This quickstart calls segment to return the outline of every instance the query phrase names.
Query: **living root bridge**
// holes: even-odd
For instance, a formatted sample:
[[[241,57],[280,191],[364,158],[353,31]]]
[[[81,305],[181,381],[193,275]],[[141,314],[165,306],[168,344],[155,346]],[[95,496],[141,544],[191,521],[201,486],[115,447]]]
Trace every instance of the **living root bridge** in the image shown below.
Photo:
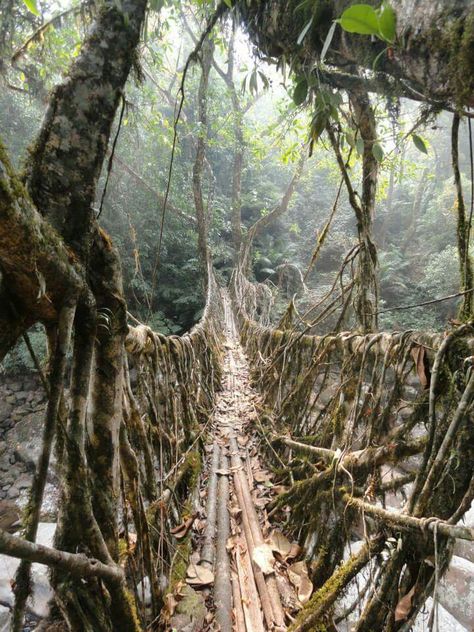
[[[295,532],[307,546],[316,593],[298,618],[293,630],[331,630],[332,621],[352,617],[351,624],[357,632],[393,630],[413,620],[448,564],[455,538],[473,540],[473,530],[457,524],[473,499],[474,424],[472,411],[474,384],[472,362],[474,329],[471,324],[460,326],[444,335],[414,332],[360,334],[349,333],[321,336],[304,335],[293,329],[290,322],[280,330],[261,325],[259,315],[268,313],[268,289],[252,285],[238,269],[234,275],[232,290],[241,336],[257,386],[262,394],[268,457],[289,488],[277,501],[272,512],[290,506],[289,520]],[[354,538],[376,541],[383,556],[362,555],[356,565],[343,561],[346,549]],[[365,590],[359,601],[359,616],[354,619],[354,609],[341,606],[342,594],[362,580]],[[395,621],[396,605],[410,593],[408,612]]]
[[[67,450],[69,467],[76,463],[75,473],[70,472],[62,491],[76,503],[77,525],[71,525],[71,534],[81,525],[85,527],[84,543],[90,552],[88,556],[65,549],[44,547],[4,532],[0,532],[0,552],[23,559],[26,573],[22,575],[23,586],[28,590],[29,562],[39,562],[52,567],[56,603],[71,629],[115,632],[145,629],[159,615],[167,588],[167,583],[176,550],[176,541],[171,532],[179,523],[189,494],[196,488],[200,470],[201,437],[214,404],[215,391],[220,383],[223,324],[223,308],[220,291],[210,270],[206,303],[202,319],[188,335],[166,337],[141,324],[130,326],[125,341],[128,354],[123,354],[121,400],[122,408],[118,437],[111,439],[110,449],[116,451],[119,485],[115,494],[104,477],[102,493],[107,493],[110,509],[119,519],[116,530],[102,531],[104,517],[98,504],[92,504],[87,487],[90,474],[81,446],[85,438],[79,425],[64,427],[62,419],[62,402],[59,407],[58,450]],[[90,618],[87,608],[94,608],[100,580],[104,582],[108,596]],[[29,510],[39,515],[43,490],[34,489]],[[76,330],[76,345],[82,349],[76,362],[87,355],[89,347]],[[102,354],[106,351],[113,319],[107,314]],[[86,438],[92,451],[96,446],[94,429],[89,427]],[[77,386],[73,396],[73,411],[77,401],[87,401]],[[19,607],[17,619],[21,626],[23,607]],[[50,436],[42,451],[51,451]],[[78,363],[72,373],[72,380],[82,365]],[[66,541],[60,531],[58,542]],[[73,592],[77,599],[68,601]]]

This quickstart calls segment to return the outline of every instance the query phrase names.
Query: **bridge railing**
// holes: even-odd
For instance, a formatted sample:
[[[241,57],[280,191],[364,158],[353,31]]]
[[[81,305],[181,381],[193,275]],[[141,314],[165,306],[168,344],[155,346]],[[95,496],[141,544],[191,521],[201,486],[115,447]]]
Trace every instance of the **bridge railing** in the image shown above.
[[[210,268],[205,306],[202,317],[189,333],[180,336],[159,334],[143,324],[130,327],[126,342],[128,356],[125,367],[126,387],[124,394],[124,420],[121,433],[121,460],[123,475],[123,532],[135,531],[136,545],[127,562],[137,600],[143,607],[142,617],[148,621],[151,608],[153,617],[158,615],[166,591],[173,587],[165,585],[167,576],[174,582],[184,578],[182,570],[187,567],[186,560],[190,552],[190,543],[187,536],[177,541],[172,534],[173,528],[192,513],[201,465],[202,439],[214,402],[214,394],[220,383],[221,373],[221,348],[224,314],[221,293],[213,273]]]
[[[397,589],[401,582],[408,593],[416,582],[403,565],[416,563],[423,570],[405,619],[411,622],[446,567],[455,538],[474,540],[474,530],[457,525],[474,495],[472,460],[474,445],[473,403],[474,381],[472,368],[473,328],[468,324],[444,333],[410,331],[391,333],[383,332],[360,335],[351,331],[322,336],[303,335],[290,326],[278,330],[258,321],[257,298],[265,292],[251,285],[239,271],[234,276],[232,290],[242,340],[264,404],[265,428],[273,447],[267,455],[279,454],[274,466],[289,487],[279,500],[279,506],[290,508],[287,518],[301,541],[305,542],[317,591],[306,614],[302,614],[295,630],[311,629],[327,606],[328,594],[332,605],[354,578],[352,571],[333,579],[353,535],[371,542],[372,551],[390,550],[391,537],[397,544],[397,567],[381,563],[379,581],[384,587],[382,595],[369,585],[356,631],[383,629],[403,594]],[[380,600],[394,604],[391,611],[380,608]],[[425,561],[437,554],[436,570]],[[373,557],[364,549],[365,560],[360,569],[366,566]],[[435,541],[426,535],[435,524]],[[393,582],[383,583],[390,570]]]

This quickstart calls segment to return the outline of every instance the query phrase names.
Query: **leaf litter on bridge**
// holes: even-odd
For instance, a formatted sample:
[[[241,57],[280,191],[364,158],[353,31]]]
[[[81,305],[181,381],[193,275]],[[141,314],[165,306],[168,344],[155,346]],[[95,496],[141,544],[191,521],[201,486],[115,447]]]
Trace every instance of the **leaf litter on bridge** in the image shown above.
[[[198,517],[187,518],[175,531],[175,537],[181,538],[192,527],[194,548],[186,574],[186,589],[184,582],[179,583],[172,598],[167,601],[169,629],[180,629],[189,632],[203,632],[220,630],[224,632],[263,632],[267,630],[286,630],[297,612],[310,598],[312,591],[303,549],[284,535],[282,528],[272,522],[266,509],[285,488],[279,484],[274,474],[266,469],[262,456],[258,417],[260,399],[251,384],[248,365],[229,315],[224,362],[223,386],[216,402],[212,431],[206,450],[208,457],[207,478],[203,480],[200,494],[201,506]],[[219,540],[222,536],[218,515],[219,503],[224,504],[229,522],[229,531],[225,540],[227,563],[219,559]],[[206,609],[205,616],[198,607],[184,627],[176,613],[184,610],[182,601],[194,599],[198,593]],[[228,484],[227,497],[221,498],[220,478],[225,478]],[[210,535],[214,549],[210,555],[207,544]]]

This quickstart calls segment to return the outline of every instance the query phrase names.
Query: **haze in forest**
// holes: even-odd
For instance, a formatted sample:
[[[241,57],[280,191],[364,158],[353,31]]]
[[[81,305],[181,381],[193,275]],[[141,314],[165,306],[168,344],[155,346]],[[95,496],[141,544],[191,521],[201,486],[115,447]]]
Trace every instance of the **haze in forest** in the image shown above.
[[[474,206],[473,96],[474,92],[474,0],[404,2],[335,0],[0,0],[0,623],[13,632],[233,631],[462,632],[474,619],[473,498],[474,310],[472,225]]]

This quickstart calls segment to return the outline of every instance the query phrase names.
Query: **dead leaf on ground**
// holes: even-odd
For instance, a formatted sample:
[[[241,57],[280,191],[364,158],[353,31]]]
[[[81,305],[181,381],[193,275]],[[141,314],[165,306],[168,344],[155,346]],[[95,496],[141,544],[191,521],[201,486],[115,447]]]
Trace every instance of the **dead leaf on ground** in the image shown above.
[[[171,534],[178,540],[184,538],[187,534],[193,523],[195,518],[194,516],[190,516],[189,518],[184,521],[180,524],[170,530]]]
[[[219,469],[215,472],[219,475],[224,476],[228,476],[230,474],[230,470],[226,469]]]
[[[238,543],[239,537],[237,534],[232,534],[227,540],[226,547],[227,551],[230,551],[234,549]]]
[[[309,578],[307,566],[305,561],[299,561],[288,567],[288,576],[291,582],[296,589],[299,601],[303,604],[308,602],[313,591],[313,585]]]
[[[232,504],[229,510],[230,515],[235,518],[241,515],[242,511],[240,507]]]
[[[237,438],[237,441],[240,446],[244,447],[248,444],[249,438],[249,436],[247,435],[241,436],[243,435],[239,435]]]
[[[297,543],[289,541],[284,534],[277,530],[274,530],[271,534],[268,542],[274,552],[285,561],[293,559],[302,553],[302,548]]]
[[[206,586],[214,583],[214,573],[208,568],[203,566],[192,564],[187,569],[186,581],[189,585],[196,586]]]
[[[262,571],[264,575],[270,574],[274,572],[274,568],[275,560],[272,549],[269,545],[264,543],[254,548],[252,554],[252,559]]]
[[[275,485],[272,487],[272,491],[277,495],[280,495],[285,493],[288,492],[289,488],[287,486],[281,485]]]
[[[415,592],[415,584],[406,595],[404,595],[399,601],[395,609],[395,622],[401,621],[405,621],[408,617],[411,611],[413,597]]]
[[[165,597],[164,609],[163,615],[166,621],[173,616],[174,613],[178,604],[178,601],[173,593],[168,593]]]
[[[259,483],[266,483],[271,481],[272,475],[270,472],[263,470],[258,470],[253,472],[253,476],[256,482]]]

